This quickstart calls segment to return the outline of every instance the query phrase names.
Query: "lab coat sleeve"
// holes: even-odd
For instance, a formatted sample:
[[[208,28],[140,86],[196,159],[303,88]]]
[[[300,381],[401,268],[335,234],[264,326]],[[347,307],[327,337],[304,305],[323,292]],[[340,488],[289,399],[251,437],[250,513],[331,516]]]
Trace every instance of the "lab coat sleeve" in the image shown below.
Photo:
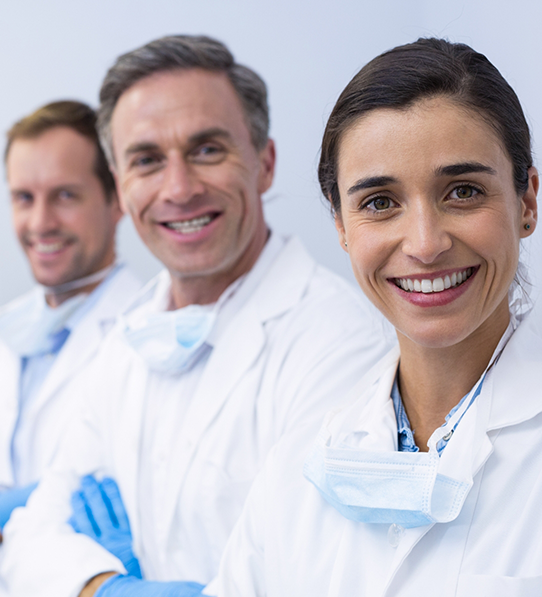
[[[85,535],[75,533],[67,521],[71,514],[70,495],[78,486],[82,475],[91,473],[100,474],[105,473],[104,442],[99,432],[99,416],[95,409],[88,408],[83,410],[64,439],[61,449],[51,467],[44,475],[38,487],[29,499],[27,507],[15,510],[4,532],[4,551],[0,572],[8,585],[11,596],[76,597],[89,579],[103,571],[126,572],[120,561],[97,543]],[[92,406],[97,401],[86,400],[87,407]]]

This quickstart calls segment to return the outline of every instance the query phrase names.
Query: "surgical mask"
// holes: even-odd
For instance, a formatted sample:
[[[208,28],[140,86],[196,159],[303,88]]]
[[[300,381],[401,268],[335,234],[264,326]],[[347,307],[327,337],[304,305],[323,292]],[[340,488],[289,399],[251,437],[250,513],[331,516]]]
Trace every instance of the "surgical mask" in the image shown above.
[[[13,352],[22,357],[48,353],[52,351],[54,346],[54,336],[65,327],[66,322],[85,300],[88,295],[83,293],[77,295],[65,301],[56,308],[51,308],[46,302],[43,292],[39,288],[0,311],[0,338]]]
[[[115,263],[89,275],[62,284],[51,286],[42,285],[41,287],[46,295],[55,295],[57,296],[78,289],[103,281],[116,267],[118,267],[116,263]]]
[[[305,463],[304,476],[315,485],[326,500],[345,517],[358,522],[396,524],[406,528],[418,527],[437,522],[450,522],[458,516],[472,483],[456,480],[438,473],[440,460],[434,444],[428,453],[422,453],[337,449],[326,447],[324,438],[320,436],[316,447]]]
[[[384,439],[374,441],[379,435],[351,429],[334,448],[332,435],[337,435],[332,413],[328,415],[316,441],[315,447],[305,462],[304,476],[315,485],[326,501],[345,517],[358,522],[396,524],[406,528],[418,527],[434,523],[445,523],[456,519],[473,484],[472,476],[466,470],[462,478],[453,478],[439,472],[441,460],[436,447],[439,441],[455,427],[479,394],[486,374],[482,378],[445,425],[434,432],[428,442],[429,452],[401,452],[388,448]],[[383,428],[389,419],[384,412],[378,412],[377,416],[380,420],[376,427]],[[349,438],[359,438],[353,441],[360,447],[348,446]],[[375,402],[372,407],[383,411],[381,404]],[[391,424],[387,430],[397,433],[396,424],[391,431]],[[389,408],[393,411],[393,405],[387,404]],[[372,412],[366,411],[369,419]],[[380,438],[386,437],[385,431]],[[395,420],[394,412],[390,415]]]
[[[176,310],[150,314],[131,324],[123,318],[124,336],[129,345],[140,355],[152,370],[170,373],[178,373],[187,369],[193,362],[212,330],[216,317],[215,310],[206,306],[192,305]]]

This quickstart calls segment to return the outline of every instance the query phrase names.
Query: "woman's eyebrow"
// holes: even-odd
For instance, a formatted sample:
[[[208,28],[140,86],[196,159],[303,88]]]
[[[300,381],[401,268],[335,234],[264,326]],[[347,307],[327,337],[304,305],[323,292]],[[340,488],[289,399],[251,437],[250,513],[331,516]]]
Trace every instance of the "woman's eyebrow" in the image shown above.
[[[361,179],[348,189],[347,194],[352,195],[360,190],[377,187],[383,186],[397,182],[396,178],[389,176],[374,176]]]
[[[493,175],[497,174],[494,169],[478,162],[464,162],[466,163],[461,163],[438,167],[435,171],[436,176],[456,176],[473,173],[487,173]]]

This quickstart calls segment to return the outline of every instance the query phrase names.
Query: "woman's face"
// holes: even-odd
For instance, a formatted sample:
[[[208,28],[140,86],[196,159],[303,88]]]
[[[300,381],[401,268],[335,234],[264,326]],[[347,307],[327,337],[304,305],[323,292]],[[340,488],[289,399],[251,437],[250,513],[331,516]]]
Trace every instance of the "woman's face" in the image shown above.
[[[338,154],[338,183],[341,200],[341,213],[335,218],[341,244],[346,242],[355,275],[364,292],[401,334],[423,346],[442,347],[454,345],[478,331],[486,338],[502,333],[508,321],[507,293],[517,268],[520,238],[529,236],[535,228],[538,178],[535,168],[529,169],[529,189],[519,198],[514,186],[512,164],[494,130],[477,115],[445,98],[434,98],[420,101],[407,110],[378,109],[362,117],[343,135]]]

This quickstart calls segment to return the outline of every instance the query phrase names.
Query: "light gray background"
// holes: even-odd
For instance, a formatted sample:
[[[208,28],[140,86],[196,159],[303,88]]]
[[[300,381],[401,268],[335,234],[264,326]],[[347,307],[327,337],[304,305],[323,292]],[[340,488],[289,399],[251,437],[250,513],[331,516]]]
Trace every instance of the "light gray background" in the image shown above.
[[[439,0],[275,0],[266,3],[253,0],[95,0],[2,0],[0,7],[1,104],[0,131],[5,132],[14,121],[46,102],[71,97],[96,105],[101,78],[116,56],[159,36],[175,33],[206,33],[227,43],[238,60],[256,69],[269,84],[273,135],[278,145],[278,168],[274,186],[265,197],[268,220],[276,231],[298,234],[319,261],[352,279],[346,254],[339,248],[329,212],[320,196],[315,172],[319,146],[325,121],[340,91],[363,64],[382,51],[422,36],[437,35],[469,44],[489,57],[517,91],[532,126],[536,161],[537,138],[542,135],[542,84],[540,75],[542,4],[539,0],[473,0],[469,1]],[[0,304],[31,287],[31,275],[11,229],[8,193],[4,182],[0,187]],[[118,245],[121,256],[146,280],[158,270],[159,265],[140,242],[126,217],[121,224]],[[531,266],[536,290],[542,286],[542,229],[525,245],[524,260]]]

